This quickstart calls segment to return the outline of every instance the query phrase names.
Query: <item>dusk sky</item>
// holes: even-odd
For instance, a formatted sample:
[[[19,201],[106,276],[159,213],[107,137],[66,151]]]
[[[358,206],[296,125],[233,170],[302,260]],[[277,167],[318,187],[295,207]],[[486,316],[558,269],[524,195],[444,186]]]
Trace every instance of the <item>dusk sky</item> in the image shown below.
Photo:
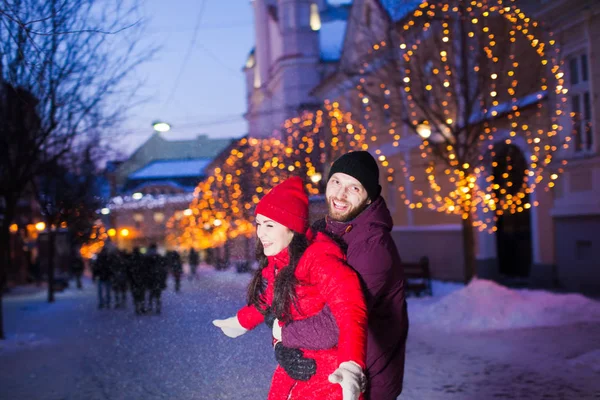
[[[199,134],[207,134],[212,137],[239,137],[247,132],[246,123],[242,116],[246,108],[244,75],[241,70],[248,54],[254,44],[253,11],[250,0],[144,0],[141,4],[143,13],[148,19],[146,40],[161,47],[152,61],[138,68],[138,76],[145,79],[145,86],[139,96],[147,101],[132,110],[124,125],[123,152],[131,152],[146,140],[152,133],[151,123],[155,120],[162,120],[172,125],[172,130],[163,136],[170,138],[192,138]]]

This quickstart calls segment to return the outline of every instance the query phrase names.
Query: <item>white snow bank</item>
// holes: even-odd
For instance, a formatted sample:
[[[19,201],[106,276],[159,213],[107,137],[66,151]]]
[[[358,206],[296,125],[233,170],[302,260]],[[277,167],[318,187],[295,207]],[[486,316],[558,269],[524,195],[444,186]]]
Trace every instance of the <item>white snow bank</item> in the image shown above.
[[[50,340],[47,338],[41,336],[37,333],[21,333],[19,334],[7,335],[6,340],[0,340],[0,354],[5,353],[16,351],[26,348],[30,348],[35,347],[46,344],[50,344]]]
[[[579,366],[590,369],[595,372],[600,373],[600,349],[599,349],[583,354],[570,360],[569,359],[569,364],[573,366]]]
[[[543,326],[556,326],[588,321],[600,321],[600,303],[579,294],[557,294],[539,290],[520,290],[510,289],[488,280],[475,279],[466,286],[440,298],[408,299],[410,320],[412,324],[425,325],[448,332],[461,331],[476,331],[499,330]]]
[[[3,301],[8,302],[20,302],[34,300],[43,300],[47,298],[48,294],[47,284],[44,282],[41,286],[29,285],[18,286],[12,289],[3,297]],[[70,280],[67,288],[62,291],[55,291],[55,299],[75,298],[86,297],[89,290],[95,290],[96,283],[86,277],[82,277],[83,290],[77,289],[75,280]]]

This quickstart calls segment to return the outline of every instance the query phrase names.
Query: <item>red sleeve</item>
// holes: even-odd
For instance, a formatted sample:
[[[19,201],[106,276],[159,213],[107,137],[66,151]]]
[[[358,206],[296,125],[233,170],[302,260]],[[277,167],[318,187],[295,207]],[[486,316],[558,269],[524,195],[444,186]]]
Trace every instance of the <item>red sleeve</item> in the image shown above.
[[[237,315],[239,323],[246,329],[251,330],[255,328],[263,322],[264,322],[264,316],[255,306],[247,305],[238,311]],[[262,270],[262,276],[267,282],[267,286],[264,293],[261,295],[262,301],[269,306],[272,304],[274,285],[273,277],[274,277],[273,265],[269,265]]]
[[[253,306],[246,306],[237,311],[237,316],[240,323],[245,329],[249,330],[253,329],[259,325],[264,321],[264,316]]]
[[[354,361],[364,369],[366,364],[367,314],[365,301],[360,282],[355,272],[346,264],[341,251],[327,251],[335,245],[328,245],[327,247],[313,246],[312,259],[307,260],[310,264],[310,281],[317,286],[324,297],[339,327],[338,354],[338,362]],[[310,246],[307,252],[311,250]]]

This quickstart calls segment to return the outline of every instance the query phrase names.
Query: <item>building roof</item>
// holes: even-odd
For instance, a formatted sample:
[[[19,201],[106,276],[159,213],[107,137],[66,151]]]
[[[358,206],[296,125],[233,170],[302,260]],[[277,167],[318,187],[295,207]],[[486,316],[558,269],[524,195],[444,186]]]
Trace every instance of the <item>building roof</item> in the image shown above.
[[[349,11],[352,1],[350,0],[329,0],[327,8],[320,13],[321,23],[321,27],[319,33],[319,43],[321,60],[326,61],[338,61],[341,57],[347,24],[349,16]]]
[[[213,158],[196,158],[198,159],[174,160],[157,160],[152,162],[131,174],[128,178],[131,180],[142,180],[159,179],[183,177],[197,177],[205,175],[204,170],[209,165]]]
[[[340,59],[342,51],[345,32],[346,31],[347,21],[343,20],[336,20],[322,23],[319,34],[320,56],[323,61],[336,61]]]
[[[153,161],[176,160],[184,160],[204,158],[212,159],[222,152],[234,139],[229,138],[225,139],[216,139],[210,138],[206,135],[200,135],[193,139],[187,140],[167,140],[161,134],[155,133],[131,155],[129,159],[120,164],[115,172],[117,184],[119,186],[123,185],[130,175],[143,168]]]
[[[328,5],[332,6],[336,6],[345,5],[347,6],[352,4],[353,0],[327,0]]]
[[[424,0],[407,0],[400,2],[397,0],[379,0],[384,9],[386,10],[392,20],[392,21],[396,22],[403,19],[413,12]]]

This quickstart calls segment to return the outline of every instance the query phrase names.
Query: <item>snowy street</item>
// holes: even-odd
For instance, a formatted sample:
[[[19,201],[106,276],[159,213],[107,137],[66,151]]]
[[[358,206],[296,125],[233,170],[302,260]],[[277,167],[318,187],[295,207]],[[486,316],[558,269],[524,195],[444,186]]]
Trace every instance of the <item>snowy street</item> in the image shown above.
[[[45,302],[45,292],[7,296],[4,300],[5,324],[8,340],[0,343],[0,399],[111,399],[265,399],[275,363],[270,346],[269,332],[265,326],[236,339],[227,338],[211,323],[211,319],[231,316],[243,302],[248,275],[201,269],[199,280],[192,282],[182,280],[182,293],[174,293],[172,281],[163,294],[163,314],[135,317],[130,301],[125,310],[97,310],[96,291],[89,280],[83,292],[71,288],[57,295],[57,303],[50,305]],[[432,327],[432,321],[444,319],[443,300],[453,298],[449,294],[446,298],[410,299],[409,305],[412,322],[408,345],[405,384],[401,400],[474,399],[600,399],[600,318],[594,313],[600,310],[598,303],[584,300],[589,315],[555,327],[536,326],[500,330],[480,329],[463,332],[456,330],[447,320],[443,329]],[[436,315],[425,315],[435,309]],[[447,307],[446,315],[454,315]],[[456,297],[453,304],[460,305]]]

